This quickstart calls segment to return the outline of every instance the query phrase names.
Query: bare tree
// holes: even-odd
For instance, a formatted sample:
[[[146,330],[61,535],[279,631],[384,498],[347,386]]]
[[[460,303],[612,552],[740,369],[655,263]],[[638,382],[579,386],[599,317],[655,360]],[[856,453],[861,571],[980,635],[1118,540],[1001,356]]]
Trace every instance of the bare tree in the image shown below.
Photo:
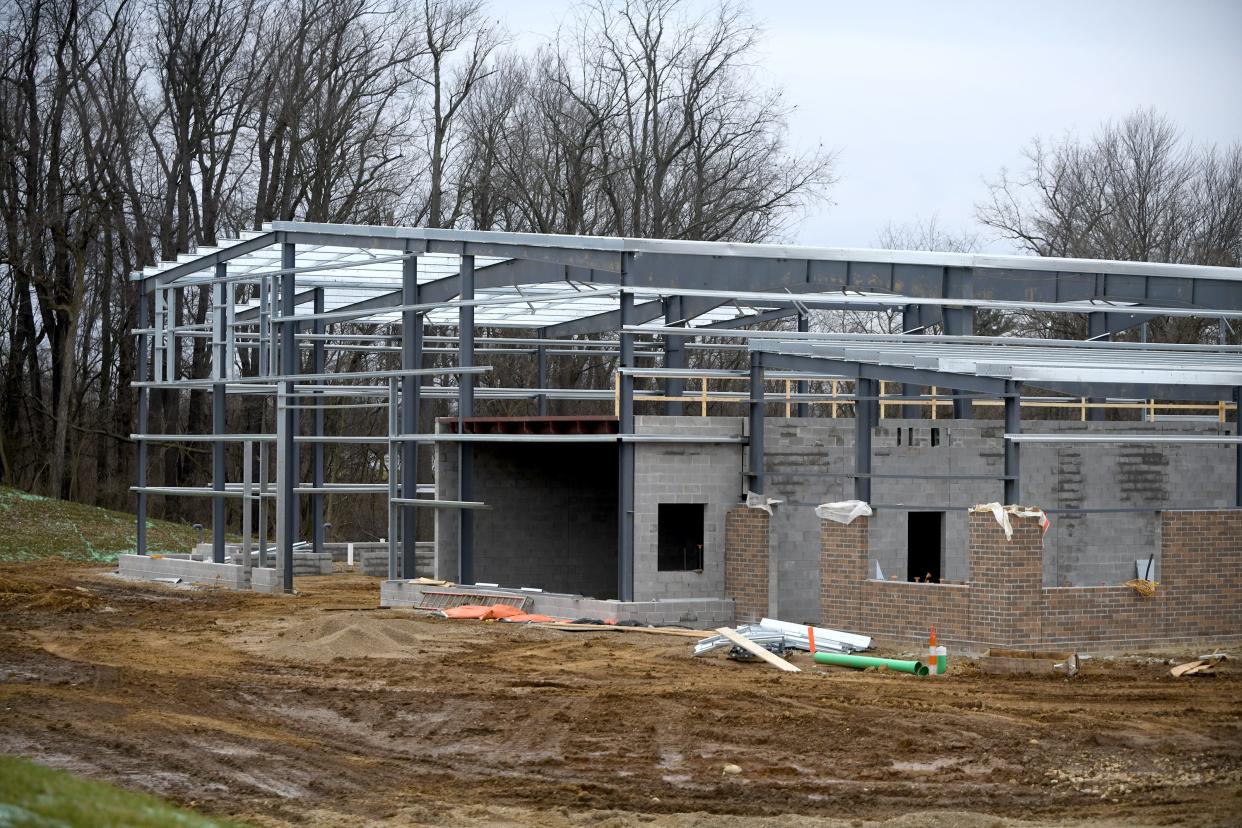
[[[1118,123],[1107,123],[1089,140],[1067,136],[1051,143],[1036,138],[1025,152],[1026,168],[1015,174],[1003,169],[989,187],[989,198],[977,207],[979,221],[1024,250],[1039,255],[1237,266],[1242,260],[1242,142],[1223,149],[1188,143],[1167,118],[1149,110],[1139,110]],[[1200,342],[1216,327],[1212,321],[1199,319],[1156,319],[1149,324],[1153,338],[1168,341]],[[1082,338],[1085,321],[1031,315],[1029,332]]]

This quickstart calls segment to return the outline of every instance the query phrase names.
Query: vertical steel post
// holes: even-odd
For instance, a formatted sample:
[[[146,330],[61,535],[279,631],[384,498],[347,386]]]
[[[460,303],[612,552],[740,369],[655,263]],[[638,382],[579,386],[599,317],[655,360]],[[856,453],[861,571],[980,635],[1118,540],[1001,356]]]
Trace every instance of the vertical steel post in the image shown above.
[[[422,368],[422,340],[423,315],[416,311],[407,310],[402,313],[401,361],[403,370],[413,370]],[[418,507],[403,505],[400,515],[400,529],[402,546],[400,578],[416,578],[416,560]],[[420,376],[403,376],[401,382],[400,409],[400,433],[404,436],[419,433],[420,388],[422,380]],[[409,499],[417,498],[419,443],[406,440],[400,444],[401,464],[401,497]],[[402,262],[402,305],[411,305],[420,303],[417,279],[417,258],[411,256]]]
[[[922,305],[906,305],[902,307],[901,324],[902,332],[912,332],[922,328],[924,324],[922,320]],[[919,419],[922,415],[921,405],[911,402],[907,402],[901,407],[903,419]],[[909,383],[901,383],[901,393],[903,397],[913,397],[921,393],[921,386]],[[918,330],[919,334],[923,330]]]
[[[947,335],[958,336],[969,336],[974,334],[974,307],[968,306],[960,308],[945,307],[942,311],[944,330]],[[953,418],[958,419],[970,419],[972,412],[969,396],[959,390],[955,389],[953,393]]]
[[[387,412],[387,465],[388,469],[387,526],[388,575],[390,580],[399,578],[398,529],[397,505],[393,500],[398,497],[398,477],[399,457],[397,443],[395,439],[398,426],[398,379],[390,376]]]
[[[459,509],[459,583],[474,584],[474,525],[472,512],[468,509]],[[459,308],[459,367],[469,368],[474,366],[474,306],[463,303]],[[469,443],[459,441],[459,500],[466,501],[473,500],[473,450]],[[465,420],[474,416],[474,399],[473,374],[463,374],[459,376],[458,434],[465,433]],[[474,299],[474,256],[462,254],[459,269],[460,297],[465,303]]]
[[[1107,314],[1103,312],[1093,312],[1088,314],[1088,339],[1092,341],[1111,341],[1111,334],[1108,324]],[[1088,421],[1103,421],[1105,417],[1105,409],[1093,407],[1088,409],[1087,416]],[[1088,399],[1088,403],[1102,403],[1107,398],[1093,397]]]
[[[259,445],[258,469],[259,477],[258,484],[257,511],[258,533],[257,531],[258,561],[260,567],[267,567],[268,563],[267,552],[267,532],[268,522],[267,518],[268,446],[267,441],[261,441]]]
[[[285,241],[281,246],[282,254],[280,286],[280,374],[289,378],[280,384],[283,394],[278,396],[277,416],[278,422],[277,460],[278,470],[277,502],[278,522],[278,558],[280,563],[283,589],[287,592],[293,592],[293,546],[297,542],[298,526],[298,496],[294,490],[299,481],[300,469],[297,444],[294,439],[298,429],[294,376],[298,373],[299,357],[295,335],[297,326],[295,307],[296,276],[293,270],[296,266],[296,245]]]
[[[1236,443],[1234,456],[1235,462],[1235,507],[1242,508],[1242,443]],[[1242,437],[1242,385],[1234,389],[1233,399],[1235,404],[1235,437]]]
[[[764,444],[765,428],[765,394],[762,352],[752,351],[751,357],[749,391],[749,474],[748,489],[761,495],[765,490]]]
[[[141,489],[147,486],[148,444],[145,438],[137,441],[136,480],[138,488],[136,514],[136,554],[147,555],[147,493]],[[148,333],[140,333],[138,337],[137,362],[137,377],[140,382],[148,381],[150,344],[155,338]],[[139,434],[148,434],[149,412],[149,388],[143,385],[138,391],[137,427]],[[149,300],[144,284],[138,282],[138,327],[143,330],[150,325],[149,310]]]
[[[1004,505],[1018,504],[1021,497],[1020,474],[1020,443],[1014,440],[1004,439]],[[1005,425],[1004,432],[1008,434],[1021,434],[1020,384],[1013,381],[1006,381],[1005,386],[1004,411]]]
[[[541,341],[537,348],[536,358],[537,362],[537,376],[536,383],[538,388],[546,390],[548,381],[548,361],[547,347],[542,340],[547,340],[547,328],[539,328],[536,335]],[[537,395],[537,416],[544,417],[548,415],[548,398],[546,394],[541,393]]]
[[[619,432],[621,439],[619,446],[618,511],[618,599],[624,601],[634,601],[634,513],[635,444],[625,438],[635,432],[635,421],[633,404],[634,388],[633,376],[627,372],[617,376],[619,395]],[[634,368],[634,335],[625,329],[635,323],[633,293],[623,292],[620,296],[620,340],[619,367]],[[629,287],[628,260],[623,256],[621,265],[620,282],[623,289]]]
[[[260,377],[268,374],[270,327],[269,304],[269,282],[267,276],[259,277],[258,335],[258,361],[257,372]]]
[[[325,436],[326,414],[323,404],[326,400],[320,395],[316,395],[313,413],[313,433],[316,439],[312,446],[312,486],[317,489],[323,489],[325,482],[325,447],[321,439]],[[317,553],[324,552],[325,536],[325,495],[317,490],[311,497],[313,550]],[[322,336],[326,331],[326,321],[317,318],[312,324],[312,330],[316,335],[312,345],[312,374],[322,374],[326,372],[326,343]],[[325,296],[323,287],[316,287],[313,292],[313,306],[315,315],[325,313]],[[317,380],[316,385],[325,385],[325,381]]]
[[[684,338],[679,336],[665,336],[664,341],[664,367],[673,370],[684,370],[687,363]],[[671,296],[663,299],[665,320],[665,325],[669,327],[685,327],[686,321],[683,311],[683,298],[679,296]],[[680,377],[669,377],[664,382],[664,396],[680,398],[684,395],[685,379]],[[684,410],[684,405],[678,398],[665,401],[665,414],[671,416],[681,416]]]
[[[242,538],[241,549],[243,570],[248,581],[251,575],[251,558],[253,478],[253,441],[247,439],[243,444],[242,506]]]
[[[872,409],[875,405],[876,384],[874,380],[859,377],[855,385],[855,462],[854,495],[855,499],[870,503],[871,499],[871,444],[873,420]]]
[[[227,361],[226,322],[227,263],[218,263],[215,267],[215,280],[212,286],[212,369],[214,381],[212,387],[212,422],[213,436],[219,438],[227,432],[227,410],[226,397]],[[226,502],[224,494],[227,476],[225,442],[216,438],[212,444],[212,488],[217,494],[212,495],[212,560],[216,563],[225,563],[226,520]]]
[[[810,322],[809,313],[800,311],[797,316],[797,330],[802,333],[806,333],[810,331]],[[796,411],[799,418],[806,418],[810,416],[810,404],[804,399],[798,402]],[[810,381],[805,380],[798,380],[796,388],[798,394],[804,396],[810,393]]]

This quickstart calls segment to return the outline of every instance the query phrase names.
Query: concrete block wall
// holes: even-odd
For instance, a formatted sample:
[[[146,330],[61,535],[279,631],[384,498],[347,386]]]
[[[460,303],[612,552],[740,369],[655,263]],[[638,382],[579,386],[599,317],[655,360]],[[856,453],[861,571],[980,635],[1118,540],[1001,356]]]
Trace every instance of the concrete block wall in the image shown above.
[[[738,505],[726,513],[725,548],[725,596],[734,600],[738,622],[748,623],[755,622],[768,615],[772,588],[770,569],[770,517],[765,510]]]
[[[863,518],[847,526],[823,521],[822,621],[827,625],[881,637],[924,642],[929,626],[935,625],[940,639],[976,651],[995,646],[1026,649],[1124,650],[1178,644],[1229,645],[1242,640],[1242,510],[1170,512],[1160,514],[1165,572],[1155,595],[1147,598],[1122,585],[1062,588],[1042,586],[1043,533],[1036,518],[1011,518],[1014,534],[1009,540],[990,513],[970,513],[968,551],[973,580],[967,585],[925,584],[877,581],[866,577],[868,523]]]
[[[634,568],[634,598],[639,601],[725,595],[725,515],[740,502],[742,492],[742,460],[745,446],[740,443],[638,443],[635,451]],[[704,504],[703,571],[658,571],[658,508],[660,503]],[[739,437],[744,433],[741,418],[644,416],[636,418],[636,432],[688,436]]]
[[[557,618],[573,619],[588,618],[604,621],[632,621],[655,626],[681,626],[696,629],[711,629],[735,623],[734,601],[718,598],[690,598],[625,602],[567,594],[522,592],[513,590],[453,586],[451,591],[491,595],[512,595],[515,599],[530,598],[529,612]],[[419,606],[424,586],[406,581],[390,581],[382,582],[380,604],[384,607]]]
[[[389,558],[387,543],[354,543],[355,567],[364,574],[373,577],[388,578]],[[415,573],[409,577],[434,577],[435,555],[435,544],[431,542],[417,542],[416,547]]]
[[[236,590],[248,589],[248,583],[242,566],[238,564],[220,564],[181,558],[159,557],[126,554],[118,556],[118,572],[121,576],[144,579],[165,578],[180,578],[187,583],[215,586]]]
[[[475,511],[474,580],[515,586],[526,586],[612,598],[617,592],[617,453],[616,444],[482,443],[474,444],[474,499],[487,503],[492,509]],[[457,579],[458,510],[436,509],[436,576]],[[457,445],[442,443],[437,446],[436,481],[438,499],[457,500]]]
[[[283,580],[278,570],[273,567],[252,567],[251,572],[251,579],[250,586],[253,591],[270,594],[280,593],[283,589]]]
[[[1099,513],[1052,515],[1052,525],[1045,539],[1044,586],[1082,586],[1114,584],[1135,577],[1135,560],[1155,555],[1155,569],[1160,573],[1160,510],[1228,507],[1234,505],[1234,453],[1221,445],[1201,444],[1117,445],[1079,444],[1024,444],[1021,462],[1024,502],[1048,509],[1136,507],[1153,511],[1126,513]],[[1157,422],[1064,422],[1033,422],[1025,429],[1032,432],[1075,433],[1135,433],[1236,434],[1236,424]]]

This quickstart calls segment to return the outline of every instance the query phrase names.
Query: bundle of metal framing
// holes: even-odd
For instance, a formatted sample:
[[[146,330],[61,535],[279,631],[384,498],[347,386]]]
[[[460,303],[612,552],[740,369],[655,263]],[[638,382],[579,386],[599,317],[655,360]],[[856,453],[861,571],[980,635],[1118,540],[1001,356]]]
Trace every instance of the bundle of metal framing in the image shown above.
[[[776,622],[784,627],[779,629],[775,625],[755,624],[740,625],[735,629],[738,634],[768,649],[812,651],[808,628],[802,628],[800,633],[795,625],[784,622]],[[831,632],[816,627],[815,650],[829,650],[842,653],[850,653],[866,649],[856,640],[852,643],[821,636],[821,632]],[[723,635],[715,635],[699,641],[695,646],[694,655],[699,656],[726,647],[732,647],[733,643]]]

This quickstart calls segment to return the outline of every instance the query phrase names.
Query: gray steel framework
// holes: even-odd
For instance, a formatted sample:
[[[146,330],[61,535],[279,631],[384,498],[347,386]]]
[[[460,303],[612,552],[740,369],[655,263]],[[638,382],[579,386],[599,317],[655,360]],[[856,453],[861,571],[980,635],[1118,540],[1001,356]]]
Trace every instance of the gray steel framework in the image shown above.
[[[138,552],[145,553],[149,494],[212,497],[212,560],[224,561],[225,499],[242,497],[244,548],[250,543],[250,504],[258,504],[260,566],[266,561],[266,503],[275,501],[277,559],[285,589],[292,589],[292,552],[300,537],[298,497],[310,496],[310,545],[324,548],[324,497],[334,492],[377,493],[387,497],[390,576],[412,574],[419,508],[455,509],[460,517],[459,582],[472,583],[473,510],[472,447],[476,441],[610,441],[619,445],[619,597],[633,597],[634,446],[639,442],[727,440],[635,433],[636,378],[661,382],[665,414],[684,413],[688,374],[705,382],[696,400],[748,402],[750,489],[762,492],[764,409],[779,401],[804,418],[827,395],[812,391],[811,378],[830,376],[854,380],[854,392],[831,399],[854,403],[858,428],[856,492],[870,499],[869,432],[880,416],[878,382],[900,382],[908,416],[921,408],[920,385],[953,389],[955,413],[965,415],[975,394],[1003,399],[1006,427],[1005,500],[1019,498],[1020,403],[1023,386],[1074,394],[1238,401],[1238,349],[1137,347],[1113,343],[1040,343],[972,337],[974,308],[1041,310],[1086,314],[1095,340],[1159,315],[1200,316],[1222,320],[1242,318],[1242,269],[1067,259],[673,241],[280,222],[133,275],[140,284],[137,448]],[[614,401],[619,422],[616,435],[515,435],[418,432],[424,400],[453,400],[459,424],[474,413],[476,399],[527,399],[543,415],[552,401]],[[907,335],[941,323],[949,336],[829,337],[809,332],[812,309],[899,310]],[[147,471],[152,442],[211,442],[212,476],[210,487],[151,486]],[[150,389],[211,391],[211,435],[149,434]],[[348,483],[325,480],[325,446],[372,443],[386,448],[386,483]],[[549,359],[585,352],[617,360],[616,391],[550,387]],[[460,473],[457,500],[428,500],[415,475],[422,446],[455,441]],[[535,388],[475,387],[475,377],[490,370],[476,355],[523,354],[535,361]],[[383,435],[325,434],[327,410],[352,407],[387,408],[389,426]],[[752,363],[745,373],[687,372],[689,349],[748,347]],[[228,398],[261,397],[272,433],[226,434]],[[401,368],[374,372],[328,371],[330,352],[393,353]],[[207,288],[211,313],[207,325],[174,324],[177,293]],[[180,353],[187,340],[209,338],[212,370],[206,378],[181,377]],[[227,448],[241,446],[245,465],[241,483],[226,480]],[[755,324],[792,318],[797,331],[754,331]],[[455,365],[424,368],[427,353],[456,353]],[[310,481],[300,481],[299,452],[310,444]],[[707,390],[706,380],[739,380],[737,390]],[[529,336],[475,335],[476,329],[523,331]],[[275,488],[271,488],[267,447],[274,446]],[[772,378],[787,382],[784,395],[765,388]],[[457,332],[424,337],[425,325]],[[659,360],[659,368],[639,368],[638,360]]]

